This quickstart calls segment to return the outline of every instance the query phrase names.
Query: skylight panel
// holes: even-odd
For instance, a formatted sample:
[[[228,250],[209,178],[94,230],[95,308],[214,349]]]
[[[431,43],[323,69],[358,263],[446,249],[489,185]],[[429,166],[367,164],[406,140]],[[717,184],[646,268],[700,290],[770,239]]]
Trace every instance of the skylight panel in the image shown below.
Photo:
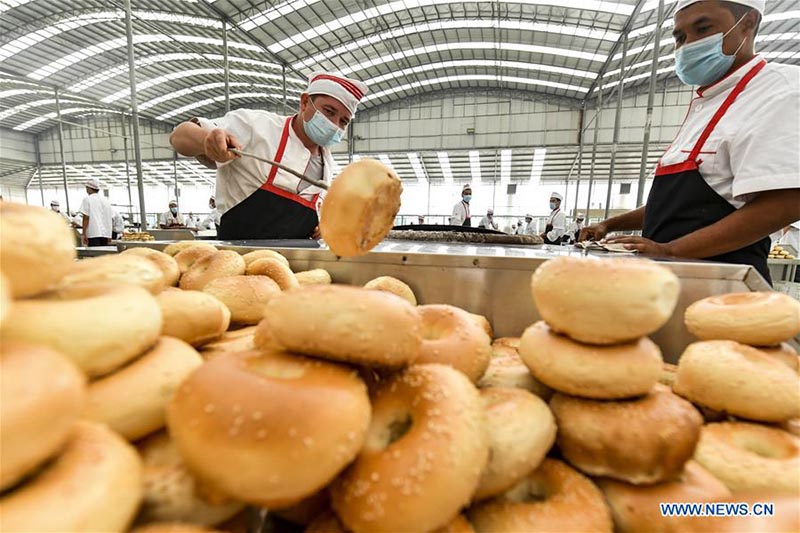
[[[419,183],[427,183],[427,176],[422,163],[417,153],[412,152],[406,154],[417,179]]]
[[[215,97],[209,98],[183,106],[158,116],[156,120],[166,120],[189,111],[215,103],[225,101],[225,95],[220,95]],[[275,100],[281,100],[284,95],[276,93],[261,93],[252,92],[248,93],[236,93],[229,96],[230,100],[250,98],[251,99],[269,98]],[[289,95],[286,100],[299,100],[299,97]]]
[[[534,152],[532,163],[530,180],[531,184],[535,185],[539,184],[541,180],[541,176],[545,161],[547,150],[546,148],[537,148]]]
[[[377,157],[382,163],[393,170],[395,170],[389,157],[385,154],[379,154]]]
[[[437,156],[442,172],[444,179],[445,184],[453,184],[453,175],[452,170],[450,164],[449,157],[447,152],[438,152]]]
[[[479,152],[477,150],[473,150],[468,153],[470,165],[470,169],[471,177],[472,182],[476,184],[481,182],[481,168]]]
[[[500,164],[501,184],[505,184],[509,183],[511,178],[512,158],[512,149],[502,149],[500,155]]]

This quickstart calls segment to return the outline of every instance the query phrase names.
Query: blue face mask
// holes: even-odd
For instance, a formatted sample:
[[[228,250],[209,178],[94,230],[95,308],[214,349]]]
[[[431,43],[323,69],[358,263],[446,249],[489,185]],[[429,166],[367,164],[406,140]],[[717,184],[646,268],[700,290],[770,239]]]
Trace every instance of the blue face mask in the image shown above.
[[[313,102],[310,103],[316,111],[310,120],[303,123],[304,129],[310,140],[319,146],[328,147],[341,142],[344,136],[344,130],[335,125],[329,120],[314,106]]]
[[[552,211],[553,210],[556,208],[556,202],[550,202],[549,205]]]
[[[729,56],[723,52],[723,39],[745,18],[743,16],[727,33],[718,33],[680,47],[675,51],[676,74],[684,84],[694,86],[708,86],[723,77],[733,64],[736,55],[744,44],[744,39],[734,54]]]
[[[470,203],[472,196],[473,195],[465,195],[462,197],[464,202],[469,203]]]
[[[178,209],[173,207],[174,208],[170,208],[170,212],[174,215],[176,215],[178,211]]]

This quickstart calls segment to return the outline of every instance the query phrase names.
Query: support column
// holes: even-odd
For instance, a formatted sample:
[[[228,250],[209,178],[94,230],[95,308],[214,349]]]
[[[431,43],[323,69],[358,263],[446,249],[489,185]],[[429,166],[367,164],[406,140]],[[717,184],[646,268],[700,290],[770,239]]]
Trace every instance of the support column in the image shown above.
[[[129,73],[130,93],[134,156],[136,168],[138,192],[139,196],[140,220],[140,231],[147,230],[146,209],[144,195],[144,190],[141,153],[138,110],[136,86],[135,67],[135,59],[131,10],[131,0],[125,0],[125,17]]]
[[[287,113],[287,95],[286,72],[286,66],[284,63],[282,66],[282,99],[283,109],[284,113]]]
[[[66,200],[66,208],[69,213],[70,211],[69,196],[68,192],[67,175],[63,137],[63,127],[61,119],[61,113],[59,93],[58,88],[54,88],[55,99],[56,103],[57,124],[58,135],[60,155],[62,170],[62,177]]]
[[[353,117],[348,127],[348,164],[353,162],[354,149],[355,139],[355,117]]]
[[[176,150],[173,153],[173,175],[174,179],[175,199],[179,204],[179,208],[180,210],[179,189],[178,185],[177,164],[178,154]]]
[[[637,207],[642,205],[647,172],[647,161],[648,155],[654,103],[654,99],[657,77],[658,63],[660,47],[660,29],[663,23],[664,0],[659,0],[658,5],[656,27],[653,36],[654,45],[649,86],[646,122],[644,132],[643,144],[637,194]]]
[[[595,124],[593,137],[592,156],[589,181],[587,195],[586,222],[588,226],[590,217],[591,199],[594,176],[597,151],[599,129],[600,115],[603,103],[602,96],[602,90],[598,88],[597,95],[597,109],[595,117]]]
[[[228,113],[230,110],[230,97],[229,74],[230,76],[229,67],[228,35],[227,22],[224,18],[222,21],[223,37],[223,57],[224,79],[225,112]]]
[[[627,39],[627,32],[622,35],[622,56],[620,66],[620,73],[619,82],[617,86],[617,100],[613,136],[611,157],[609,170],[607,196],[606,197],[606,205],[604,215],[604,219],[608,219],[610,207],[611,193],[615,171],[617,153],[619,140],[623,95],[623,91],[625,72],[627,49],[628,42]]]
[[[39,136],[38,134],[34,136],[34,142],[35,154],[37,166],[38,185],[41,197],[42,206],[46,208],[43,190],[41,167],[41,162],[40,147]]]
[[[125,167],[126,179],[129,204],[129,222],[133,224],[133,212],[132,193],[130,177],[129,152],[128,151],[128,138],[125,115],[122,112],[121,117],[121,122],[123,137],[123,144]]]
[[[586,109],[585,102],[581,108],[579,116],[579,137],[578,141],[579,145],[578,152],[577,171],[576,188],[573,214],[577,217],[578,209],[578,201],[580,184],[582,176],[582,155],[584,144],[584,137],[585,133],[584,128]]]

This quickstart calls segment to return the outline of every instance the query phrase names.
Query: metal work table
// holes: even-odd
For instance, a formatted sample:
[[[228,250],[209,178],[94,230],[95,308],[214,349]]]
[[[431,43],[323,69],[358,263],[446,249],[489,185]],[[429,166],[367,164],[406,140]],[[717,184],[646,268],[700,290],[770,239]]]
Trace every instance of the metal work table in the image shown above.
[[[581,256],[584,252],[570,246],[510,246],[420,243],[409,241],[385,241],[365,256],[354,258],[338,258],[326,248],[306,239],[298,242],[287,241],[211,242],[219,247],[245,253],[260,248],[275,248],[288,258],[294,271],[322,268],[330,272],[334,282],[361,285],[374,278],[383,275],[395,276],[409,284],[421,304],[447,303],[487,317],[494,327],[496,336],[518,336],[539,318],[529,289],[531,274],[542,262],[560,256]],[[688,305],[706,296],[731,292],[770,290],[769,286],[751,266],[714,263],[666,260],[662,263],[672,269],[681,280],[682,291],[675,312],[669,322],[652,336],[662,349],[666,361],[675,363],[687,344],[694,340],[683,325],[683,314]],[[141,245],[162,250],[169,242],[150,241],[146,242],[118,242],[119,250]],[[621,255],[606,252],[589,252],[589,256],[600,260]]]

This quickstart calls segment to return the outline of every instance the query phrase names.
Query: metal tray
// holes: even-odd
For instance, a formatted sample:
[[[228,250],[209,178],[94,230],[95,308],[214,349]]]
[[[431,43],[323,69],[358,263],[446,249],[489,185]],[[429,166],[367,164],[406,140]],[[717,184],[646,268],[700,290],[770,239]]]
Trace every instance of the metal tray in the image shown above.
[[[565,255],[579,256],[585,253],[572,247],[551,247],[467,245],[384,241],[369,254],[356,258],[338,258],[326,248],[308,249],[274,246],[289,259],[295,271],[322,268],[328,270],[335,282],[361,285],[378,276],[389,275],[405,281],[414,291],[420,304],[447,303],[487,317],[493,325],[496,336],[519,336],[529,326],[539,319],[530,291],[530,278],[533,271],[546,260]],[[688,343],[695,341],[682,322],[684,311],[692,302],[711,295],[732,292],[771,290],[761,276],[750,266],[694,261],[662,261],[681,279],[681,294],[674,315],[667,324],[652,336],[662,349],[665,361],[675,363]],[[245,253],[261,247],[228,242],[215,242],[219,247]],[[161,249],[170,243],[165,242],[119,243],[119,249],[135,246],[144,246]],[[618,255],[605,252],[589,252],[589,256],[600,260]]]

